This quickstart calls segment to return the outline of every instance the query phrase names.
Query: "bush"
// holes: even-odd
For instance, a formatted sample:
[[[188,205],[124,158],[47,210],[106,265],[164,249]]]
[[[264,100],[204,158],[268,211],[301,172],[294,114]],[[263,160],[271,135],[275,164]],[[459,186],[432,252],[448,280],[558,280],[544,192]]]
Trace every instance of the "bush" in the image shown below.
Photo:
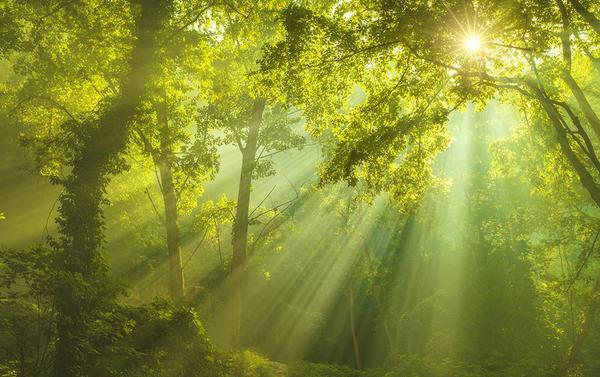
[[[233,361],[234,365],[233,370],[233,376],[254,377],[283,377],[287,376],[287,368],[282,364],[270,361],[258,354],[247,350],[246,351],[240,352],[233,355]]]
[[[158,301],[150,305],[142,307],[126,307],[115,316],[122,325],[120,340],[110,347],[108,353],[98,361],[97,376],[158,377],[225,377],[230,375],[232,359],[218,351],[213,347],[193,308],[176,307],[165,301]]]

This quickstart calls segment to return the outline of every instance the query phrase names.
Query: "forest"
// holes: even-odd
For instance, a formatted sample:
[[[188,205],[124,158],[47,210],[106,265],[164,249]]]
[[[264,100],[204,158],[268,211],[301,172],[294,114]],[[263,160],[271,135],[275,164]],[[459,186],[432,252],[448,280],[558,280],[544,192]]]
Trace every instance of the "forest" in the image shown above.
[[[600,154],[600,34],[600,0],[0,0],[0,377],[600,377]]]

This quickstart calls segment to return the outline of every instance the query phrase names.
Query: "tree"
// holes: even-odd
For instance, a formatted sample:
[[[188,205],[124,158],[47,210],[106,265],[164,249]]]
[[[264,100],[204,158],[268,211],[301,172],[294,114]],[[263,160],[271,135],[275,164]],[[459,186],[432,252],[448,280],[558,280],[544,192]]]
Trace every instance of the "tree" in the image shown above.
[[[142,2],[139,19],[136,25],[138,39],[131,52],[130,69],[120,88],[120,96],[103,111],[98,119],[89,123],[78,144],[74,148],[70,163],[72,170],[63,183],[65,190],[60,199],[58,224],[60,233],[58,265],[60,272],[58,279],[56,304],[58,315],[57,327],[58,337],[54,369],[56,376],[78,376],[86,374],[88,359],[92,351],[86,343],[90,323],[94,320],[110,298],[110,291],[106,291],[106,272],[98,252],[102,242],[102,230],[101,205],[108,174],[115,171],[119,153],[125,148],[128,135],[128,124],[133,120],[144,93],[144,86],[153,73],[152,63],[157,44],[157,35],[169,13],[169,2]]]
[[[266,2],[237,9],[237,13],[228,15],[224,23],[222,40],[216,50],[218,57],[214,62],[215,80],[213,86],[213,95],[203,113],[201,123],[210,124],[210,128],[221,130],[224,134],[224,142],[237,146],[242,156],[238,193],[232,232],[232,241],[233,251],[230,266],[233,282],[236,311],[234,342],[239,342],[240,323],[241,319],[243,272],[248,253],[249,227],[252,222],[258,222],[258,215],[253,218],[250,209],[252,184],[252,180],[275,174],[272,163],[268,157],[284,150],[302,146],[305,138],[293,132],[293,127],[299,120],[291,116],[289,109],[266,91],[257,90],[257,86],[249,76],[260,58],[262,46],[277,35],[278,30],[274,19],[283,4]],[[284,208],[276,208],[272,211],[278,211]]]
[[[125,147],[128,136],[128,124],[134,117],[147,81],[153,73],[151,61],[156,47],[156,36],[169,12],[169,4],[165,2],[144,2],[139,6],[130,7],[125,3],[114,4],[122,10],[123,18],[113,17],[114,7],[96,7],[92,4],[61,4],[53,7],[35,4],[19,4],[10,9],[22,15],[17,53],[12,68],[17,77],[9,77],[19,84],[14,92],[13,112],[21,124],[40,125],[32,132],[31,145],[42,145],[38,153],[41,173],[51,176],[53,182],[61,184],[64,188],[60,201],[58,224],[61,237],[53,244],[59,251],[55,265],[60,272],[56,280],[57,340],[54,367],[56,376],[78,376],[86,373],[92,353],[89,327],[105,309],[115,291],[107,283],[106,270],[99,251],[102,243],[102,205],[104,201],[104,191],[109,175],[120,169],[119,154]],[[131,48],[130,20],[126,15],[135,14],[134,35],[137,39]],[[113,38],[123,44],[106,45],[101,43],[103,37]],[[58,43],[56,38],[63,34],[63,27],[71,31],[70,37]],[[65,177],[59,176],[62,168],[70,169]],[[27,112],[37,107],[45,111],[41,113]],[[94,54],[109,57],[99,61]],[[97,30],[107,30],[113,32],[103,35]],[[84,64],[89,70],[78,68],[78,64]],[[70,111],[71,104],[76,108],[76,113]],[[43,121],[49,115],[50,122]],[[43,152],[43,146],[50,146]]]
[[[182,263],[180,233],[178,222],[179,215],[189,213],[195,207],[197,198],[201,194],[203,181],[213,178],[218,168],[216,141],[210,130],[196,119],[200,100],[199,92],[207,89],[202,87],[202,81],[207,74],[208,68],[206,61],[210,56],[207,38],[203,35],[204,30],[197,30],[175,24],[171,26],[172,31],[161,39],[161,50],[156,59],[160,66],[161,74],[156,76],[151,85],[152,89],[146,99],[144,111],[136,121],[135,133],[138,143],[153,162],[154,168],[158,170],[157,181],[163,201],[164,215],[161,219],[164,223],[166,232],[169,269],[169,291],[174,302],[181,302],[185,294],[184,273]],[[193,24],[203,24],[202,16],[210,8],[209,4],[199,11],[193,12],[198,5],[193,3],[189,13],[193,14]],[[198,129],[194,132],[189,130],[195,124]]]

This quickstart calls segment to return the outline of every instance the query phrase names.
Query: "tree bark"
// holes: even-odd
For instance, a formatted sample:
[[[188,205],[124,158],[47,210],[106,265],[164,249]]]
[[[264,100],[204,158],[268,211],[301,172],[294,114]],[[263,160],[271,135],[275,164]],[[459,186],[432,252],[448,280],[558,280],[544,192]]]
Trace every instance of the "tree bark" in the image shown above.
[[[64,192],[60,198],[59,217],[57,221],[60,234],[57,262],[59,273],[57,280],[55,303],[57,314],[57,340],[53,373],[54,377],[78,377],[88,375],[88,369],[94,350],[89,340],[90,325],[99,317],[102,310],[110,306],[116,290],[109,288],[106,268],[99,251],[103,241],[102,231],[103,223],[101,206],[105,200],[104,196],[109,174],[113,171],[119,153],[125,148],[129,129],[128,124],[135,115],[143,94],[145,83],[150,79],[152,72],[151,64],[157,45],[157,32],[167,15],[168,0],[142,0],[141,5],[141,14],[137,21],[136,29],[138,38],[133,48],[129,62],[130,70],[123,81],[120,95],[96,122],[90,122],[79,145],[75,148],[71,173],[64,181]]]
[[[184,297],[185,287],[184,273],[182,263],[180,238],[178,222],[177,195],[174,184],[171,158],[173,154],[172,150],[168,124],[167,104],[163,102],[159,104],[157,113],[160,130],[160,147],[158,159],[154,163],[158,165],[160,177],[160,185],[164,205],[165,225],[167,240],[167,247],[169,266],[169,290],[171,298],[174,303],[180,303]]]
[[[254,103],[251,116],[246,143],[242,150],[242,165],[241,169],[235,217],[232,232],[232,240],[233,252],[230,270],[232,289],[233,316],[232,321],[233,331],[231,344],[236,347],[240,346],[242,328],[243,294],[244,268],[247,252],[247,243],[249,220],[249,212],[252,177],[255,163],[259,131],[266,102],[264,98],[257,98]]]
[[[233,248],[233,256],[231,268],[235,270],[243,264],[246,258],[247,246],[248,220],[252,179],[256,156],[260,126],[266,102],[264,98],[257,98],[254,103],[246,144],[242,152],[242,164],[239,185],[235,219],[232,236]]]
[[[184,296],[185,284],[181,253],[180,239],[178,223],[177,202],[176,193],[174,188],[171,165],[167,159],[163,157],[159,162],[159,169],[161,184],[161,189],[164,205],[166,235],[167,237],[167,246],[169,265],[169,289],[170,295],[174,303],[180,303]]]

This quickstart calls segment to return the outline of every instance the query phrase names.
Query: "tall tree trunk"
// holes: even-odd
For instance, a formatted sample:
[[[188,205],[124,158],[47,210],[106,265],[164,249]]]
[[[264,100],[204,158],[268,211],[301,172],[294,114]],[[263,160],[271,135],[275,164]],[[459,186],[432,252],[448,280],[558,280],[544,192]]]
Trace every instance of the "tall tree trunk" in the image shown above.
[[[257,98],[254,103],[250,120],[248,134],[245,146],[242,151],[242,164],[239,185],[235,219],[233,225],[232,236],[233,252],[231,266],[231,273],[233,288],[232,296],[233,304],[233,336],[232,343],[238,347],[241,337],[241,326],[243,299],[244,264],[246,259],[248,230],[249,222],[249,212],[252,178],[255,162],[258,143],[258,137],[263,114],[266,102],[264,98]]]
[[[356,331],[355,315],[354,310],[354,292],[351,280],[348,288],[349,304],[350,324],[353,344],[353,348],[355,360],[355,364],[357,369],[362,369],[362,366],[360,353],[358,339]]]
[[[417,208],[413,208],[408,214],[403,226],[394,250],[388,259],[383,262],[388,267],[382,277],[380,288],[381,295],[378,301],[379,311],[384,324],[384,330],[388,339],[388,343],[390,347],[389,354],[395,355],[399,350],[398,345],[400,341],[397,337],[398,333],[398,327],[389,329],[388,324],[394,325],[396,321],[392,318],[388,317],[390,310],[395,310],[394,306],[396,303],[392,300],[399,298],[398,294],[393,283],[397,282],[397,276],[399,268],[407,254],[416,224],[416,214]],[[407,349],[410,349],[409,339],[405,339]]]
[[[182,263],[181,248],[178,221],[177,202],[177,194],[174,185],[171,159],[173,155],[168,124],[167,103],[159,103],[157,112],[160,131],[160,149],[157,163],[159,170],[162,196],[164,205],[165,224],[167,240],[167,246],[169,266],[169,290],[171,298],[175,303],[180,303],[184,297],[185,287],[184,273]]]
[[[173,183],[172,169],[168,160],[163,157],[159,162],[159,169],[161,184],[161,191],[164,204],[165,223],[169,264],[169,291],[173,302],[180,303],[184,296],[185,283],[182,262],[180,240],[178,223],[177,202],[176,194]]]
[[[99,317],[102,310],[109,307],[114,297],[114,290],[108,286],[107,271],[99,251],[103,240],[102,229],[103,223],[101,206],[104,202],[104,191],[119,153],[125,148],[128,135],[128,124],[133,118],[144,91],[144,84],[150,80],[152,72],[151,63],[157,46],[156,35],[167,15],[168,0],[142,0],[141,13],[136,26],[138,36],[130,60],[130,70],[123,81],[119,98],[103,114],[98,121],[89,124],[79,146],[74,152],[71,174],[64,181],[64,192],[60,198],[58,225],[60,235],[57,261],[58,273],[55,301],[57,313],[57,340],[53,373],[55,377],[78,377],[88,375],[87,369],[94,351],[89,341],[91,323]]]
[[[256,156],[260,126],[266,102],[264,98],[257,98],[254,103],[246,144],[242,152],[242,165],[239,184],[236,212],[232,236],[233,248],[232,271],[236,269],[244,263],[246,257],[247,247],[248,219],[252,179]]]
[[[584,316],[584,320],[580,330],[578,333],[569,355],[568,364],[568,371],[572,370],[575,366],[581,350],[590,332],[600,304],[600,276],[598,276],[592,293],[591,301],[587,310]]]

